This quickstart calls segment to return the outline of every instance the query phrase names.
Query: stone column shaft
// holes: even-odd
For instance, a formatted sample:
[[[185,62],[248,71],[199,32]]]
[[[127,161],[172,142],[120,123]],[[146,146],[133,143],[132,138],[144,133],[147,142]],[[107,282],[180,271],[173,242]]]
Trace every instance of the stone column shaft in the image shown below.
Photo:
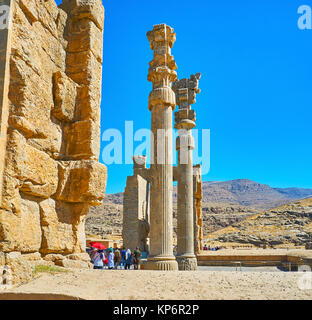
[[[150,66],[148,80],[153,83],[153,89],[149,97],[149,108],[152,114],[151,128],[152,134],[151,177],[151,188],[150,199],[151,203],[150,212],[150,254],[148,258],[147,269],[154,270],[177,270],[178,266],[173,254],[172,193],[173,170],[172,165],[173,161],[172,156],[172,112],[175,107],[175,95],[171,88],[171,84],[177,77],[175,70],[177,68],[174,60],[171,54],[171,49],[175,40],[175,35],[172,28],[164,24],[154,26],[154,29],[147,34],[151,47],[154,52],[154,59],[150,62]]]
[[[179,171],[178,180],[178,223],[177,227],[178,235],[177,242],[178,248],[178,256],[190,256],[194,257],[194,232],[193,205],[193,159],[192,155],[193,147],[194,146],[190,145],[185,148],[178,149],[178,173]],[[180,130],[180,136],[187,140],[192,141],[191,131],[189,131],[185,134],[184,130]]]
[[[178,174],[178,192],[177,237],[177,259],[180,270],[197,270],[197,260],[194,251],[194,222],[193,177],[193,163],[192,154],[194,147],[194,140],[191,131],[195,126],[195,112],[191,108],[191,104],[195,103],[195,93],[199,93],[198,82],[201,74],[195,76],[191,75],[191,79],[184,79],[176,81],[173,85],[173,90],[175,91],[177,103],[180,107],[178,112],[175,115],[175,128],[179,130],[179,134],[176,145],[178,153],[178,166],[177,170]]]

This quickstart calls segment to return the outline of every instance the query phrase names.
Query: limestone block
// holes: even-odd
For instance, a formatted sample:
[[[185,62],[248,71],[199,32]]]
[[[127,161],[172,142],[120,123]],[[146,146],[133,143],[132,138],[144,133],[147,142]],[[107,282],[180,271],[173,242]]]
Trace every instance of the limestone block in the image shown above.
[[[65,2],[60,6],[70,15],[72,20],[76,21],[77,20],[85,19],[89,19],[93,21],[97,27],[101,30],[103,30],[104,20],[104,8],[100,0],[69,0]]]
[[[70,28],[69,33],[70,35],[67,48],[67,52],[72,53],[77,53],[85,51],[91,51],[95,57],[100,63],[102,62],[103,48],[103,32],[97,28],[93,21],[85,19],[74,22],[70,24]]]
[[[7,158],[9,163],[8,170],[8,174],[20,180],[20,185],[19,189],[25,193],[39,197],[48,198],[57,191],[58,173],[57,162],[52,159],[45,153],[27,144],[26,139],[16,130],[10,130],[9,136],[10,140],[7,147]]]
[[[77,93],[77,87],[76,83],[69,78],[62,72],[59,71],[53,74],[53,80],[54,88],[53,86],[54,100],[54,107],[52,110],[52,115],[56,118],[61,121],[67,122],[71,122],[74,120],[75,112],[76,97]]]
[[[42,258],[46,261],[50,262],[54,262],[58,260],[62,260],[66,257],[64,255],[58,254],[48,254],[46,255]]]
[[[52,34],[53,36],[57,38],[58,34],[57,29],[56,22],[59,10],[56,5],[55,1],[51,0],[41,1],[36,0],[37,4],[38,12],[38,19],[44,27],[48,29]]]
[[[31,280],[32,276],[32,266],[30,262],[24,259],[23,258],[20,252],[11,252],[7,254],[6,255],[6,264],[10,269],[12,276],[12,284],[15,285],[19,285],[28,281]]]
[[[2,210],[0,212],[0,250],[6,252],[14,250],[17,250],[25,253],[38,251],[41,245],[41,236],[40,215],[38,203],[27,199],[21,198],[21,211],[19,217],[11,212]]]
[[[24,259],[28,261],[41,261],[41,254],[39,252],[35,252],[33,253],[24,254],[22,255],[23,259]]]
[[[62,45],[64,49],[66,49],[68,43],[64,36],[67,25],[67,13],[63,10],[59,8],[59,13],[56,22],[57,29],[58,33],[58,37],[57,38]]]
[[[57,202],[52,199],[48,199],[41,202],[40,205],[41,216],[42,236],[42,242],[40,250],[41,254],[58,253],[69,253],[73,252],[75,245],[75,237],[73,228],[73,224],[75,220],[75,213],[64,210],[61,203]]]
[[[95,122],[91,120],[87,120],[83,121],[79,121],[72,124],[69,124],[64,127],[64,134],[66,143],[65,158],[72,160],[90,159],[95,160],[99,160],[100,148],[100,124]]]
[[[95,124],[99,124],[101,116],[101,108],[100,106],[101,102],[101,98],[99,94],[94,94],[96,89],[92,87],[86,86],[81,86],[77,88],[77,97],[75,114],[75,118],[81,120],[93,120]]]
[[[5,253],[4,252],[0,252],[0,266],[4,266],[5,264]]]
[[[14,55],[16,59],[21,59],[35,72],[37,76],[40,76],[41,80],[50,81],[52,70],[55,64],[64,65],[65,61],[65,51],[60,42],[54,37],[51,34],[48,30],[44,28],[40,22],[30,25],[29,20],[18,6],[16,8],[14,18],[12,38],[12,55]]]
[[[65,257],[68,259],[71,260],[78,260],[86,262],[90,262],[91,261],[90,257],[88,253],[74,253],[76,254],[71,254]]]
[[[91,51],[85,51],[78,53],[68,53],[66,57],[66,74],[70,77],[77,83],[81,85],[83,84],[85,85],[94,86],[98,91],[101,87],[102,71],[102,64],[99,62]]]
[[[52,72],[48,83],[42,80],[40,76],[23,61],[20,59],[11,57],[11,80],[9,96],[11,102],[10,109],[10,125],[14,127],[18,124],[16,128],[20,130],[24,134],[26,138],[38,139],[43,141],[36,141],[43,151],[54,153],[59,153],[62,145],[62,131],[60,125],[51,122],[51,110],[54,104],[53,100],[53,96],[48,93],[52,92]],[[18,118],[23,118],[19,122]]]
[[[107,177],[107,170],[105,166],[96,161],[88,160],[83,160],[79,161],[61,161],[59,167],[59,186],[56,195],[56,199],[68,202],[83,202],[93,204],[103,200],[105,192]]]
[[[65,65],[66,51],[67,41],[63,37],[64,30],[66,21],[66,15],[62,10],[62,15],[61,12],[57,21],[58,25],[57,26],[58,30],[57,31],[60,36],[56,38],[40,23],[35,23],[33,26],[33,32],[36,37],[36,41],[38,44],[40,51],[40,59],[42,60],[37,62],[41,64],[41,69],[45,68],[44,67],[43,62],[47,63],[46,68],[49,72],[45,75],[42,75],[44,79],[51,78],[51,74],[55,71],[55,66],[65,72]]]
[[[83,269],[88,269],[90,268],[88,262],[77,260],[64,259],[62,260],[58,260],[54,263],[57,265],[66,268]]]
[[[36,1],[32,0],[19,0],[19,4],[21,8],[25,14],[31,21],[32,22],[34,22],[38,20],[38,12],[36,4]]]
[[[20,236],[15,241],[20,242],[19,247],[20,252],[35,252],[40,250],[41,244],[41,238],[42,234],[41,231],[40,216],[39,205],[35,202],[27,199],[21,198],[21,213],[20,232]]]
[[[16,250],[20,249],[19,248],[19,239],[21,235],[21,229],[20,225],[21,221],[20,216],[18,216],[9,211],[5,210],[0,210],[0,251],[4,252],[8,252]]]

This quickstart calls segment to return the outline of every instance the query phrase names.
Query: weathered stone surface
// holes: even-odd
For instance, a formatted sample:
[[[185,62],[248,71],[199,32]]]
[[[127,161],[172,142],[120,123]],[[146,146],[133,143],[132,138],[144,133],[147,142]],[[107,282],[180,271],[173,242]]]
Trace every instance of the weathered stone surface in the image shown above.
[[[70,122],[74,120],[77,91],[77,84],[75,83],[62,72],[58,71],[53,75],[54,93],[54,107],[52,111],[53,116],[59,120],[66,122]]]
[[[4,266],[5,264],[5,253],[4,252],[0,252],[0,266]]]
[[[89,269],[90,267],[89,263],[84,261],[76,260],[65,259],[61,260],[58,260],[54,263],[57,265],[66,268],[70,268],[85,269]]]
[[[103,30],[104,18],[104,9],[100,2],[96,0],[91,0],[87,1],[83,0],[70,0],[65,2],[60,6],[69,14],[73,21],[84,19],[88,19],[93,21],[100,30]]]
[[[30,252],[39,251],[41,244],[41,238],[42,236],[40,220],[40,214],[39,207],[37,203],[26,198],[21,198],[21,217],[20,232],[21,232],[20,236],[21,242],[19,250],[22,252]]]
[[[78,160],[85,159],[98,160],[100,151],[100,137],[97,133],[99,129],[99,125],[91,120],[87,120],[83,121],[79,121],[65,126],[64,134],[66,138],[66,149],[65,153],[67,158],[71,160]]]
[[[23,259],[24,259],[28,261],[40,261],[41,259],[41,254],[39,252],[35,252],[35,253],[24,254],[22,255]]]
[[[10,269],[10,270],[12,277],[12,284],[14,285],[23,283],[28,281],[31,280],[32,276],[32,266],[30,262],[24,259],[23,258],[20,252],[11,252],[7,254],[6,255],[6,263],[5,263]]]
[[[148,251],[147,245],[148,246],[147,240],[150,229],[148,220],[149,214],[149,185],[147,181],[138,174],[134,174],[134,176],[128,177],[124,195],[123,204],[124,211],[123,212],[123,228],[122,233],[124,246],[133,250],[137,247],[140,247],[140,251]]]
[[[44,256],[43,259],[43,260],[47,261],[54,262],[58,260],[62,260],[65,259],[65,256],[61,254],[48,254]]]
[[[69,33],[72,35],[68,44],[67,51],[70,53],[77,53],[87,51],[91,51],[97,60],[101,63],[102,61],[103,42],[102,41],[102,32],[95,24],[92,20],[85,19],[74,22],[70,26]]]
[[[59,166],[59,187],[56,196],[57,199],[67,202],[77,202],[96,203],[104,198],[104,194],[106,186],[107,174],[107,170],[105,166],[95,161],[89,160],[82,160],[80,161],[62,161]]]
[[[40,260],[40,254],[77,254],[85,252],[85,219],[90,205],[98,205],[104,196],[107,176],[106,167],[98,163],[100,148],[100,113],[104,9],[100,0],[85,1],[75,0],[64,1],[62,8],[58,8],[54,0],[6,0],[0,2],[11,7],[12,18],[9,27],[0,31],[0,251],[8,253],[14,251],[25,254],[11,258],[14,272],[21,272],[25,260],[30,260],[33,264],[52,263],[54,260]],[[21,259],[20,268],[16,265]],[[23,277],[16,280],[23,281]]]
[[[9,174],[20,181],[20,190],[28,194],[44,198],[48,198],[57,191],[58,175],[57,162],[52,159],[45,153],[27,144],[25,137],[15,130],[9,132],[10,139],[8,143],[7,152],[8,153],[7,158],[10,162],[8,169]]]
[[[36,22],[38,19],[38,11],[36,1],[28,0],[20,0],[19,3],[21,8],[25,14],[31,21],[32,22]]]
[[[90,262],[91,261],[90,257],[88,253],[77,253],[75,254],[71,254],[66,256],[67,259],[72,260],[77,260],[86,262]]]
[[[7,252],[14,250],[17,250],[21,252],[34,252],[39,250],[41,243],[41,233],[40,218],[39,207],[37,203],[26,198],[21,198],[21,210],[19,215],[14,215],[8,211],[0,210],[0,250]]]
[[[40,250],[40,252],[44,254],[51,253],[68,253],[73,252],[75,245],[76,241],[73,228],[73,223],[75,219],[74,212],[67,217],[67,213],[61,206],[61,204],[52,199],[48,199],[41,202],[40,205],[41,216],[42,236],[42,244]]]

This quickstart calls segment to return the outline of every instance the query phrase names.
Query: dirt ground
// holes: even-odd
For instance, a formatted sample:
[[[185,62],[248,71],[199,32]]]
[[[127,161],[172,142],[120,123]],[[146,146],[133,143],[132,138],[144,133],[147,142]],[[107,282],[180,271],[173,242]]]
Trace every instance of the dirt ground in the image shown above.
[[[9,291],[20,293],[40,293],[61,294],[86,299],[109,300],[188,300],[233,299],[237,300],[258,299],[272,300],[277,299],[299,299],[312,300],[312,288],[303,290],[299,289],[298,282],[301,277],[308,273],[288,272],[255,272],[225,271],[170,272],[122,270],[113,271],[107,270],[71,270],[67,273],[53,274],[43,274],[38,278],[29,283]]]

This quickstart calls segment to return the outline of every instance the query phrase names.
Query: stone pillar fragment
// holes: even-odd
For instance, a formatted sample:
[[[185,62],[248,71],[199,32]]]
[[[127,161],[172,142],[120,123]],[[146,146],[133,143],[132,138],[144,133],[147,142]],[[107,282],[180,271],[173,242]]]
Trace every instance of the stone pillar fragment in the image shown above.
[[[199,254],[203,249],[203,232],[202,209],[202,182],[201,169],[201,165],[195,165],[193,168],[193,183],[194,205],[194,242],[195,254]]]
[[[177,139],[176,147],[178,152],[178,164],[177,171],[178,189],[177,224],[177,259],[179,266],[179,270],[197,270],[197,260],[194,251],[194,223],[193,200],[193,162],[192,155],[194,147],[194,140],[191,131],[195,126],[195,112],[191,108],[191,104],[195,103],[196,93],[199,93],[198,84],[200,78],[200,74],[196,75],[192,75],[190,79],[184,79],[174,82],[173,89],[176,95],[177,104],[179,105],[179,111],[175,113],[175,128],[179,130],[179,135]]]
[[[152,147],[150,175],[151,177],[151,202],[150,219],[151,223],[150,238],[150,252],[146,268],[152,270],[177,270],[178,266],[173,253],[173,236],[172,185],[173,177],[172,160],[172,113],[176,104],[174,91],[172,91],[171,84],[177,77],[175,70],[177,66],[171,53],[171,49],[175,41],[176,36],[172,28],[164,24],[154,26],[153,30],[147,33],[151,48],[154,52],[154,59],[150,62],[150,66],[148,78],[153,84],[153,89],[149,97],[149,108],[152,114],[152,119],[151,126],[153,146]]]
[[[124,194],[123,207],[123,229],[122,233],[123,239],[123,245],[127,248],[134,250],[138,246],[142,252],[148,252],[147,244],[147,240],[150,227],[149,226],[149,183],[147,179],[148,177],[148,169],[146,169],[146,158],[141,156],[137,156],[133,158],[134,160],[134,175],[127,178],[127,183]]]

